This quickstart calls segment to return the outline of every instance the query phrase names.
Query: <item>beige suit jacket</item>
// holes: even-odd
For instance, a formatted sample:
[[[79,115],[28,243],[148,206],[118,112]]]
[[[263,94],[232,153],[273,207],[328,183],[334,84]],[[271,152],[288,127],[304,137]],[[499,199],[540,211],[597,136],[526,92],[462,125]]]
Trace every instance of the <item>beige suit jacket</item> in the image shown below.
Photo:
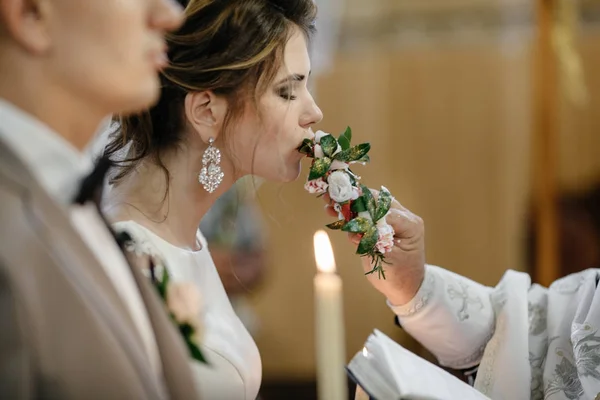
[[[0,139],[0,398],[21,399],[40,398],[63,399],[197,399],[185,345],[170,320],[154,289],[136,266],[131,268],[148,311],[161,357],[165,385],[159,385],[153,374],[138,333],[121,299],[100,264],[76,232],[63,208],[56,204],[38,184],[24,163]],[[132,266],[148,260],[130,260]]]

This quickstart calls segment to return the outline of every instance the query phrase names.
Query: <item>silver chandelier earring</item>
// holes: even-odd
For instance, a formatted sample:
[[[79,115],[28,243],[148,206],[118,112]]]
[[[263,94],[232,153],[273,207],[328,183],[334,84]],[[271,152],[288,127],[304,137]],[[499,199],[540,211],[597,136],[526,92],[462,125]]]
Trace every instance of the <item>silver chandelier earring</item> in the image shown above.
[[[214,145],[214,139],[210,138],[208,147],[203,154],[202,163],[203,166],[198,177],[199,182],[207,192],[212,193],[215,191],[222,182],[224,174],[220,166],[221,158],[221,153]]]

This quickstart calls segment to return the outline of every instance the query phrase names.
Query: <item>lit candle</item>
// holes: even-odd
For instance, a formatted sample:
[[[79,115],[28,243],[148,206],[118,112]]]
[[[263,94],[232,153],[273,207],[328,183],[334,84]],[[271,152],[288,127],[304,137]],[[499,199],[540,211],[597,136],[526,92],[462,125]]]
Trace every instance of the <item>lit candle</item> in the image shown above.
[[[346,374],[344,369],[346,362],[342,299],[342,283],[340,278],[336,273],[335,261],[329,238],[326,232],[318,231],[314,236],[315,257],[318,271],[314,279],[316,326],[316,343],[317,377],[318,398],[322,400],[348,400]]]

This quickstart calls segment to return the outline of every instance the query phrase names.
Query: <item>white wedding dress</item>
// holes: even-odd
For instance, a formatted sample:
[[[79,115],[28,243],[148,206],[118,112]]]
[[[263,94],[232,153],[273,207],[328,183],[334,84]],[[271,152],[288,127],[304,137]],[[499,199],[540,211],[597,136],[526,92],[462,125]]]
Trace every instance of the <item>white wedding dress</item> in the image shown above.
[[[151,254],[159,256],[164,260],[171,278],[179,282],[193,282],[198,288],[203,298],[203,314],[200,319],[203,323],[204,333],[201,348],[210,365],[191,361],[201,399],[214,400],[256,400],[260,386],[262,370],[260,357],[256,344],[243,324],[235,313],[227,296],[207,246],[206,240],[198,230],[198,240],[203,248],[197,252],[174,246],[141,225],[133,221],[124,221],[113,224],[114,230],[128,232],[136,243],[136,248],[140,248]]]

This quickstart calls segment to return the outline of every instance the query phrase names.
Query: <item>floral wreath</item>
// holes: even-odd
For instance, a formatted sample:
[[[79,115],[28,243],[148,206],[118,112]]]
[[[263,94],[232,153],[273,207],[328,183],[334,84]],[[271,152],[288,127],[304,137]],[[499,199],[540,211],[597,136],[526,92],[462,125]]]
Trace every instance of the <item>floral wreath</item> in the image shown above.
[[[352,132],[349,126],[337,139],[330,134],[318,130],[313,139],[305,139],[297,150],[308,157],[313,159],[311,165],[308,179],[304,187],[309,193],[321,196],[328,194],[331,200],[331,204],[338,215],[339,220],[330,224],[326,225],[330,229],[359,234],[361,239],[356,252],[362,257],[370,257],[373,268],[365,274],[378,273],[378,277],[385,279],[383,264],[388,264],[385,260],[385,254],[393,251],[395,230],[386,221],[393,199],[388,189],[382,186],[377,201],[366,186],[359,183],[361,178],[350,170],[350,165],[358,163],[363,165],[370,161],[368,154],[371,147],[369,143],[364,143],[351,147]]]

